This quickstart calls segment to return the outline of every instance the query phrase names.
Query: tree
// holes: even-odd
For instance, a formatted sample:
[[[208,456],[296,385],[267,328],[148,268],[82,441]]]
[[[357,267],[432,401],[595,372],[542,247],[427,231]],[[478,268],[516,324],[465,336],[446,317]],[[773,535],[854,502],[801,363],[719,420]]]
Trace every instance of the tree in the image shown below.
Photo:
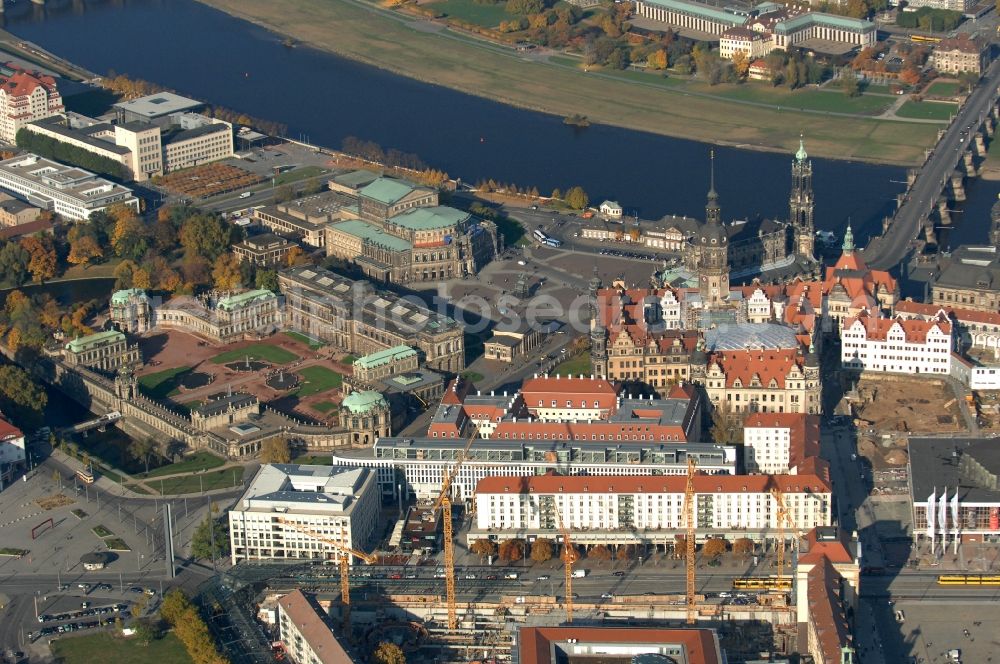
[[[214,216],[205,214],[195,214],[186,218],[181,228],[180,235],[180,242],[186,253],[190,256],[195,256],[203,258],[211,262],[228,249],[231,238],[231,232],[220,219]]]
[[[750,59],[747,53],[741,50],[738,50],[733,53],[732,62],[734,71],[740,80],[745,80],[748,74],[750,65]]]
[[[160,606],[160,616],[169,624],[174,625],[178,620],[188,609],[192,608],[192,604],[186,595],[182,590],[176,588],[167,592],[164,596]]]
[[[499,546],[499,559],[504,562],[509,562],[524,559],[525,544],[524,540],[514,538],[503,541]]]
[[[307,261],[307,257],[301,247],[297,246],[292,246],[286,255],[286,263],[288,267],[294,267],[302,264]]]
[[[67,261],[75,265],[88,265],[92,260],[102,258],[103,252],[94,237],[90,235],[82,235],[75,241],[71,241],[69,253],[67,257]]]
[[[675,536],[675,540],[673,548],[674,552],[674,557],[678,559],[685,559],[687,551],[686,540],[686,536],[682,535]]]
[[[277,436],[263,441],[259,455],[259,460],[262,464],[271,463],[289,463],[291,459],[290,447],[288,440],[281,436]]]
[[[133,622],[132,627],[134,631],[133,636],[141,645],[146,646],[151,642],[157,638],[157,632],[151,621],[146,619],[140,619]]]
[[[58,259],[53,241],[49,234],[25,236],[20,242],[21,248],[28,253],[29,257],[27,268],[35,282],[40,283],[57,275]]]
[[[860,82],[858,76],[848,69],[842,74],[840,84],[846,96],[853,98],[861,95]]]
[[[733,543],[732,549],[734,553],[741,556],[745,559],[749,555],[753,554],[755,550],[755,544],[750,538],[737,538]]]
[[[543,0],[507,0],[505,7],[506,13],[526,16],[541,13],[545,8]]]
[[[724,554],[727,550],[727,541],[722,538],[710,538],[705,543],[702,549],[703,555],[712,558],[717,558]]]
[[[115,288],[119,290],[131,288],[133,286],[134,274],[138,267],[132,260],[123,260],[114,268],[113,275],[116,279]]]
[[[26,429],[34,429],[41,425],[43,412],[47,402],[47,394],[41,387],[34,383],[29,374],[20,367],[12,365],[0,366],[0,411],[6,414],[20,427]]]
[[[607,561],[611,560],[612,556],[610,549],[605,545],[601,544],[602,545],[597,545],[589,549],[588,554],[588,558],[598,561]]]
[[[145,472],[149,474],[149,463],[150,457],[157,448],[157,444],[153,439],[147,438],[134,438],[128,449],[130,455],[135,459],[145,464]]]
[[[146,252],[148,245],[146,229],[133,208],[123,205],[115,205],[108,208],[107,214],[114,220],[114,226],[110,238],[111,244],[116,256],[137,260]]]
[[[470,548],[471,552],[477,555],[482,559],[496,555],[497,549],[496,544],[492,541],[485,538],[474,540]]]
[[[580,186],[575,186],[566,191],[565,198],[565,203],[571,208],[581,210],[587,207],[589,200],[585,191]]]
[[[213,519],[210,513],[202,523],[198,525],[191,539],[191,552],[194,557],[216,559],[228,555],[229,551],[229,537],[227,525],[221,521]],[[213,531],[214,529],[214,551],[212,545]]]
[[[647,66],[652,69],[657,70],[662,70],[668,68],[668,58],[666,50],[661,48],[650,54],[647,58]]]
[[[738,414],[726,412],[722,407],[716,407],[712,413],[711,419],[712,423],[710,432],[713,442],[722,445],[729,445],[738,444],[743,442],[743,423]]]
[[[0,250],[0,278],[16,287],[25,283],[29,277],[29,270],[30,254],[26,251],[17,242],[7,242]]]
[[[532,561],[540,563],[546,562],[552,559],[554,548],[554,543],[551,539],[545,538],[537,538],[532,545],[530,556]]]
[[[242,284],[242,273],[239,259],[233,254],[220,254],[214,264],[212,275],[216,288],[223,290],[231,290],[239,288]]]
[[[255,276],[255,284],[256,288],[270,290],[276,292],[279,290],[277,275],[276,270],[266,269],[258,269]]]
[[[406,658],[401,648],[393,643],[382,641],[377,647],[373,654],[372,659],[375,664],[406,664]]]
[[[615,556],[617,560],[629,561],[635,558],[636,552],[635,546],[630,544],[631,545],[624,545],[617,548]]]

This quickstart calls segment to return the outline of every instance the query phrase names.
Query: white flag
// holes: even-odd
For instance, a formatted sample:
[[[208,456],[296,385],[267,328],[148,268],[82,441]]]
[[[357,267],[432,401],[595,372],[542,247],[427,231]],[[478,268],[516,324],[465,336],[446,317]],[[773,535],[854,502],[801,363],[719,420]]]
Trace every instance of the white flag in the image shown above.
[[[936,486],[934,490],[927,500],[925,508],[927,524],[927,536],[933,541],[936,536],[936,531],[935,527],[936,519],[936,514],[935,510],[936,506]]]
[[[956,492],[951,501],[951,514],[953,529],[956,536],[960,535],[961,523],[959,516],[959,503],[958,492],[956,488]]]
[[[947,486],[939,499],[938,522],[942,537],[947,537],[949,531],[948,528],[947,505]]]

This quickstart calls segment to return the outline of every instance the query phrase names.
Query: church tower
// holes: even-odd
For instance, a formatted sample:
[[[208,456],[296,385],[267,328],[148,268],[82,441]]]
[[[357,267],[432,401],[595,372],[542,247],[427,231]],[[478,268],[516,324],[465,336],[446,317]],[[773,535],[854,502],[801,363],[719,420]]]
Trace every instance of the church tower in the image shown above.
[[[790,220],[794,233],[795,253],[802,257],[814,259],[815,232],[813,215],[814,211],[814,199],[812,183],[812,165],[805,150],[803,141],[800,136],[800,145],[792,164],[792,184],[790,196]]]
[[[729,293],[728,237],[727,232],[721,221],[721,209],[718,202],[718,195],[714,186],[714,150],[711,154],[711,178],[706,207],[706,220],[695,239],[698,260],[697,264],[699,291],[704,307],[716,307],[727,301]]]
[[[593,276],[589,284],[589,307],[591,316],[590,327],[591,355],[592,373],[598,377],[607,377],[608,371],[607,331],[602,323],[600,315],[598,296],[602,283],[595,266]]]

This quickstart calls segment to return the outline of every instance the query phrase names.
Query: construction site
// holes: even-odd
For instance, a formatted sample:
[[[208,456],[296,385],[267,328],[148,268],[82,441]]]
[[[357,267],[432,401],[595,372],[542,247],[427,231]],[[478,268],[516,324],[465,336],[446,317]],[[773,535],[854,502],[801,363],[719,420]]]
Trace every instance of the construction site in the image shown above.
[[[276,605],[282,597],[300,589],[325,611],[324,619],[343,647],[365,661],[379,643],[388,641],[401,647],[408,662],[481,661],[511,661],[517,631],[524,626],[584,626],[713,630],[729,662],[747,662],[791,656],[795,662],[812,648],[807,634],[812,628],[806,584],[813,586],[814,560],[803,569],[797,558],[809,545],[804,534],[794,529],[779,488],[769,490],[778,510],[779,529],[774,535],[777,574],[758,575],[700,572],[708,558],[698,555],[694,492],[695,461],[688,460],[684,511],[686,528],[678,533],[673,557],[682,561],[677,572],[639,567],[631,573],[651,576],[625,592],[612,592],[626,572],[621,570],[600,575],[577,565],[582,556],[557,509],[560,579],[544,575],[528,580],[524,566],[456,565],[451,485],[472,443],[472,437],[445,478],[431,512],[440,512],[443,529],[440,557],[418,564],[388,564],[385,558],[346,546],[329,537],[277,516],[277,523],[329,545],[338,554],[321,563],[241,563],[224,574],[220,584],[211,584],[208,597],[223,625],[214,626],[235,661],[272,661],[283,656],[277,633]],[[247,622],[258,621],[258,630],[226,627],[241,616]],[[536,583],[548,581],[549,592],[540,591]],[[845,639],[851,640],[844,623]],[[831,582],[821,579],[824,589]]]

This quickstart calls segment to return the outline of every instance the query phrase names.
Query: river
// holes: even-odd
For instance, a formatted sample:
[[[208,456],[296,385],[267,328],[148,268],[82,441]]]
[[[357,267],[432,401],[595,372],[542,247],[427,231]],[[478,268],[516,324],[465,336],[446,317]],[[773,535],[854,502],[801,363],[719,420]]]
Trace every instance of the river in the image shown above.
[[[5,29],[100,74],[115,71],[152,81],[188,95],[289,125],[289,136],[336,148],[350,135],[419,155],[428,163],[468,182],[484,178],[538,187],[541,192],[581,184],[594,201],[615,198],[630,212],[649,219],[672,213],[702,218],[708,181],[709,145],[598,124],[579,131],[563,124],[561,118],[516,108],[403,77],[307,47],[286,48],[277,34],[190,0],[51,0],[44,9],[21,0],[4,16]],[[902,168],[820,159],[814,160],[817,228],[841,232],[850,218],[860,239],[878,229],[905,177]],[[723,147],[717,149],[717,185],[726,219],[753,216],[787,217],[791,156]]]

